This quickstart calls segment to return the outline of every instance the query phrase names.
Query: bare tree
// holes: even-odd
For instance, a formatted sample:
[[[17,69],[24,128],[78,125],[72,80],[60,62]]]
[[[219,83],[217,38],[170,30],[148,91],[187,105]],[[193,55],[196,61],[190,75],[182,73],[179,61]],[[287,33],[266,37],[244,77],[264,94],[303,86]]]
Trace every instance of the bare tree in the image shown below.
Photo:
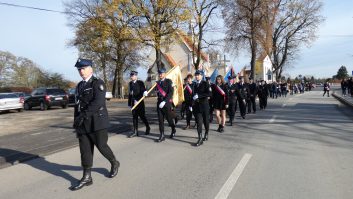
[[[316,32],[320,24],[323,20],[323,18],[320,14],[322,7],[322,3],[317,0],[280,0],[278,6],[273,26],[272,45],[272,54],[271,58],[274,70],[278,79],[280,79],[284,68],[287,65],[295,58],[301,46],[305,45],[309,45],[316,39]]]
[[[262,27],[262,21],[265,16],[266,12],[264,12],[267,8],[268,0],[223,0],[223,9],[222,14],[227,28],[226,33],[226,41],[228,45],[227,48],[233,52],[237,52],[243,47],[248,47],[251,54],[251,59],[250,63],[251,67],[251,76],[253,79],[255,72],[255,67],[257,55],[259,48],[259,39],[263,33]]]
[[[196,57],[196,59],[192,59],[195,69],[199,69],[199,68],[201,61],[201,53],[203,48],[209,47],[210,43],[205,41],[204,37],[206,30],[207,26],[209,23],[210,19],[215,12],[217,8],[219,5],[218,0],[192,0],[192,5],[191,7],[193,20],[194,24],[190,24],[193,37],[193,43],[194,49],[192,50],[193,56],[191,57]]]

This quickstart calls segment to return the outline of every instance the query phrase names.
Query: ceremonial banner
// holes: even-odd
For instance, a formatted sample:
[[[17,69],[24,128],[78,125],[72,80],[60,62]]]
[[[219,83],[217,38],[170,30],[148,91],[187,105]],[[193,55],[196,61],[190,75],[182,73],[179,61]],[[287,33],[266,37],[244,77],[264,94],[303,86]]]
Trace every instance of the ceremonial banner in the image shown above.
[[[181,70],[179,66],[175,66],[170,70],[166,76],[166,78],[171,79],[173,83],[174,91],[173,95],[173,99],[172,99],[175,106],[184,101],[183,85],[183,81],[181,73]]]

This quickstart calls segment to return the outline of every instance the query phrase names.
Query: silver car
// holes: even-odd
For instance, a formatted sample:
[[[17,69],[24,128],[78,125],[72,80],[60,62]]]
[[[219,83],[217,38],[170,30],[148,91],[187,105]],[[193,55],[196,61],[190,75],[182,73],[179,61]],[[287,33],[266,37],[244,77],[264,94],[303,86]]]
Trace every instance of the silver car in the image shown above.
[[[22,97],[18,97],[16,94],[12,93],[0,93],[0,112],[3,111],[14,110],[18,110],[20,113],[23,109],[24,105],[24,98]]]

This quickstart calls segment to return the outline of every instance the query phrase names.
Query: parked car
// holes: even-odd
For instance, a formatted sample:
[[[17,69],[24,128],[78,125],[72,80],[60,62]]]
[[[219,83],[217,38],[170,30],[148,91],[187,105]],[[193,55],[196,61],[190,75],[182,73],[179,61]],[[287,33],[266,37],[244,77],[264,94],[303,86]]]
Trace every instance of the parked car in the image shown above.
[[[22,97],[18,97],[16,94],[12,93],[0,93],[0,111],[17,110],[20,112],[22,112],[24,105],[24,98]]]
[[[12,92],[15,94],[19,97],[23,97],[24,99],[24,100],[30,97],[31,95],[29,93],[21,92]]]
[[[25,110],[29,110],[33,107],[35,107],[39,106],[42,111],[46,110],[51,107],[54,106],[60,106],[63,108],[67,108],[68,106],[69,101],[67,93],[62,89],[54,88],[37,88],[39,89],[35,89],[31,94],[31,95],[32,96],[25,100],[24,105]]]
[[[75,99],[76,89],[75,88],[71,88],[68,90],[69,100],[69,105],[74,105],[75,103]]]
[[[112,97],[112,92],[106,92],[105,98],[107,98],[105,99],[109,101],[113,96]]]

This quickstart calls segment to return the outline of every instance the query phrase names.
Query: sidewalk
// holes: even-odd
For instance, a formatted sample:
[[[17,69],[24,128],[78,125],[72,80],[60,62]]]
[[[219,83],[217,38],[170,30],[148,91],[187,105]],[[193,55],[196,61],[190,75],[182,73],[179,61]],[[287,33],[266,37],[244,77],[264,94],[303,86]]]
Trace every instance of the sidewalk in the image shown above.
[[[347,94],[346,96],[343,96],[341,90],[334,90],[332,94],[332,96],[342,103],[352,108],[353,108],[353,97],[351,97],[351,96]]]

